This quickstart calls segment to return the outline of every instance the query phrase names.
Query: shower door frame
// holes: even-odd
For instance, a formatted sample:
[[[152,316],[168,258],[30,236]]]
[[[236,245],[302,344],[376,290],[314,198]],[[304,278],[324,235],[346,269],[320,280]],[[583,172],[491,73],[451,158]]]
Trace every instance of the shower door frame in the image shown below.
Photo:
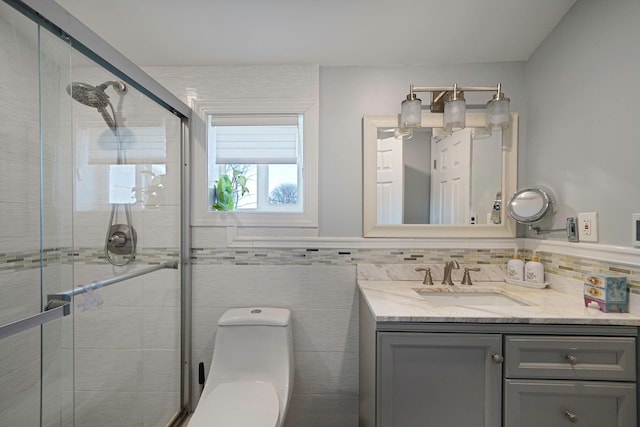
[[[190,412],[191,400],[191,273],[190,251],[191,245],[190,221],[191,213],[190,172],[190,147],[193,143],[192,120],[192,109],[170,92],[73,16],[57,3],[39,0],[2,0],[63,39],[69,42],[72,48],[80,52],[139,91],[176,116],[181,119],[181,169],[180,178],[181,194],[180,231],[181,303],[181,317],[180,407],[166,426],[180,426]]]

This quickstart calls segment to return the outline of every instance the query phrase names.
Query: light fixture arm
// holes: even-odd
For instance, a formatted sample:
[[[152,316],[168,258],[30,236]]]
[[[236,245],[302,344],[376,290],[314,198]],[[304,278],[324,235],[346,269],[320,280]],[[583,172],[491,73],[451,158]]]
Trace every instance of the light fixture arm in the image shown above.
[[[456,86],[458,85],[450,86],[440,86],[436,87],[420,86],[414,86],[412,83],[410,86],[410,93],[419,92],[453,92],[456,87],[458,92],[476,91],[493,92],[500,92],[501,88],[501,84],[500,83],[495,86]]]

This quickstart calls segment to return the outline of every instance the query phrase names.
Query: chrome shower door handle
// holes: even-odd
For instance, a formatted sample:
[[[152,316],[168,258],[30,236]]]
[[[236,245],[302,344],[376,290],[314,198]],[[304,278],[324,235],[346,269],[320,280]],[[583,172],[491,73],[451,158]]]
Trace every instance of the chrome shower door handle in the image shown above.
[[[48,301],[43,311],[34,315],[0,326],[0,339],[8,337],[24,331],[70,314],[71,297],[63,294],[48,295]]]

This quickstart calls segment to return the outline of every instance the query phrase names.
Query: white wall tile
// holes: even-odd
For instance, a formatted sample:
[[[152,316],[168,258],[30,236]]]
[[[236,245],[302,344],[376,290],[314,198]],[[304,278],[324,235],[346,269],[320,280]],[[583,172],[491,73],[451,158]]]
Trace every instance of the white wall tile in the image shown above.
[[[159,392],[180,393],[180,374],[181,370],[180,353],[180,349],[172,349],[170,350],[142,350],[143,360],[142,368],[143,372],[142,385],[142,389],[146,392]]]
[[[337,394],[329,395],[323,394],[317,395],[297,394],[293,394],[291,399],[290,406],[286,419],[285,427],[353,427],[358,425],[358,397],[353,395],[343,395]]]
[[[139,349],[142,345],[142,313],[139,308],[117,307],[101,307],[81,312],[76,310],[74,314],[74,325],[75,349]]]
[[[30,329],[3,339],[0,346],[0,377],[7,375],[12,372],[29,364],[40,359],[41,349],[40,332],[38,328],[32,328]]]
[[[143,418],[142,427],[152,427],[165,426],[169,420],[178,410],[180,406],[180,393],[157,392],[146,391],[142,393],[142,416]]]
[[[213,347],[218,320],[229,307],[194,306],[192,310],[192,344],[194,348],[204,349],[203,348],[209,349]]]
[[[143,317],[143,321],[142,344],[144,349],[175,349],[180,347],[180,309],[177,307],[165,307],[161,308],[153,307],[142,307]]]
[[[142,350],[118,349],[77,349],[75,353],[75,391],[142,391],[143,359]]]
[[[235,307],[266,306],[291,308],[296,307],[319,308],[351,308],[356,295],[355,266],[334,266],[250,265],[193,265],[193,304]]]
[[[295,375],[293,392],[297,394],[350,394],[357,395],[358,391],[358,353],[340,352],[295,352]]]
[[[0,202],[0,211],[3,213],[0,216],[0,229],[2,232],[2,239],[0,239],[0,251],[4,253],[23,252],[37,250],[40,246],[40,234],[39,230],[40,216],[39,207],[25,204]]]
[[[292,314],[293,324],[294,348],[298,351],[312,352],[316,351],[349,352],[358,352],[358,314],[346,309],[294,309]]]
[[[0,416],[3,420],[5,416],[13,418],[16,414],[21,414],[28,418],[29,412],[38,412],[40,392],[40,360],[35,360],[23,366],[0,377]]]
[[[97,426],[106,427],[139,427],[142,423],[142,397],[141,393],[124,391],[80,391],[75,393],[75,426],[82,427],[93,427]]]
[[[181,273],[179,269],[164,269],[141,277],[142,281],[142,306],[149,307],[180,307],[180,279]]]
[[[0,279],[2,282],[2,298],[0,298],[0,325],[15,321],[27,316],[35,314],[40,311],[40,271],[36,269],[17,272],[8,272],[0,273]]]
[[[140,212],[136,214],[136,219],[134,219],[134,225],[138,231],[138,244],[142,247],[166,247],[168,248],[180,246],[180,218],[181,210],[179,206],[175,205],[164,205],[156,209],[144,209]]]

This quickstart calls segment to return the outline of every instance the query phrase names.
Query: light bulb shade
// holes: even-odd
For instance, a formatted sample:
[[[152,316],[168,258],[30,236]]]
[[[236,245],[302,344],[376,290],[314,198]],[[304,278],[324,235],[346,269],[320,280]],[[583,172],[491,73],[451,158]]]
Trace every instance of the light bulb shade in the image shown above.
[[[412,100],[409,96],[401,103],[400,127],[404,129],[411,128],[417,128],[421,127],[421,100],[415,97],[414,93]]]
[[[489,130],[505,129],[509,127],[510,123],[510,98],[504,98],[498,99],[493,99],[487,103],[486,112],[486,125]]]
[[[444,110],[443,126],[446,131],[455,131],[463,129],[465,126],[465,116],[466,108],[464,99],[459,99],[455,100],[450,100],[445,103]]]

